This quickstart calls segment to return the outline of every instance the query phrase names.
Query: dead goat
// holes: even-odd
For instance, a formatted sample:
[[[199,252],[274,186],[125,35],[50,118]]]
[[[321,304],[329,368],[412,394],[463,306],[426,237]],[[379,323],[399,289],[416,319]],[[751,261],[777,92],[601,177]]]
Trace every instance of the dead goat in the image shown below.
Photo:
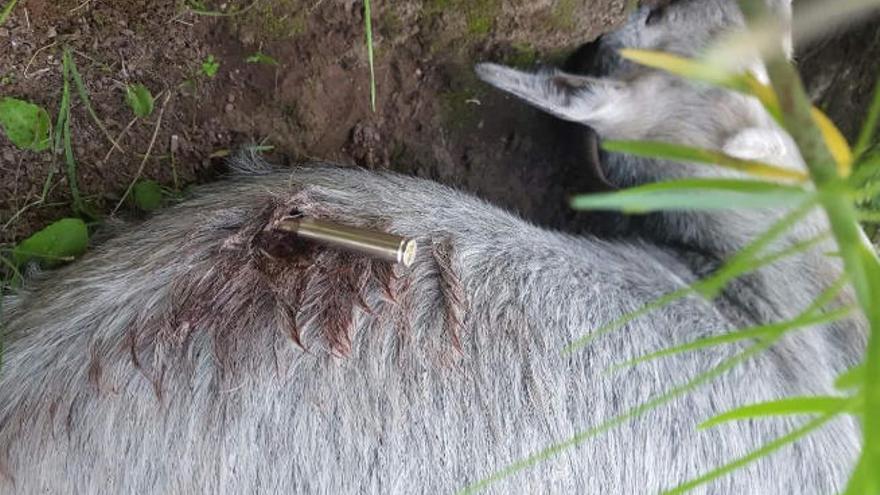
[[[756,209],[705,215],[671,213],[649,217],[622,238],[577,237],[543,229],[467,195],[428,181],[391,174],[320,166],[273,172],[248,159],[249,172],[199,189],[192,199],[114,237],[74,264],[28,281],[24,290],[3,302],[4,356],[0,381],[0,479],[6,493],[450,493],[634,407],[747,348],[742,342],[649,362],[612,375],[606,372],[611,365],[655,350],[743,327],[793,317],[841,274],[840,266],[818,246],[747,276],[712,301],[688,296],[568,354],[560,351],[589,332],[703,276],[780,214]],[[653,493],[697,476],[786,433],[800,422],[791,418],[736,422],[704,431],[695,427],[700,421],[739,405],[795,395],[832,393],[835,376],[858,360],[866,336],[863,321],[843,320],[794,334],[705,386],[489,486],[491,493]],[[741,153],[767,152],[787,166],[801,167],[788,139],[751,100],[615,62],[629,77],[616,81],[557,74],[532,76],[496,66],[480,66],[481,77],[561,117],[583,122],[605,136],[662,138]],[[694,491],[698,493],[835,493],[843,488],[859,449],[858,422],[842,417],[798,443]],[[608,46],[660,47],[687,53],[705,46],[714,33],[742,25],[733,1],[674,2],[661,11],[642,10],[607,40]],[[422,246],[409,269],[299,241],[268,228],[293,211],[315,218],[414,237]],[[687,166],[612,156],[604,163],[606,176],[620,186],[660,179],[662,174],[704,173]],[[781,249],[826,230],[823,218],[814,214],[772,247]]]

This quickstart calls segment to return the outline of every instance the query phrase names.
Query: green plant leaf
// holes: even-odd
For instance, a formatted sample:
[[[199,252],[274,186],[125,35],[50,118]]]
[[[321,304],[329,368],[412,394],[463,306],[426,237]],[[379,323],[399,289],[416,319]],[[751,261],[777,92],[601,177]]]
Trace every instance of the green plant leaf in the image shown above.
[[[75,218],[64,218],[53,223],[24,240],[13,249],[13,261],[16,267],[35,259],[40,260],[44,266],[53,266],[63,262],[70,261],[84,252],[88,246],[89,237],[87,227],[81,219]]]
[[[846,307],[822,314],[816,315],[806,314],[787,321],[734,330],[724,334],[703,338],[648,354],[623,363],[614,367],[616,369],[633,366],[660,358],[693,351],[709,347],[763,337],[773,337],[794,330],[807,328],[812,326],[825,324],[842,319],[850,315],[855,308],[851,307]]]
[[[645,157],[712,165],[735,170],[767,179],[803,182],[808,179],[808,175],[802,171],[789,169],[753,160],[740,159],[715,150],[704,149],[663,142],[649,141],[626,141],[608,140],[602,142],[602,146],[606,151],[630,154]]]
[[[749,73],[732,73],[728,68],[709,61],[695,60],[668,53],[649,50],[625,49],[619,52],[622,57],[645,66],[662,70],[689,80],[698,81],[740,92],[748,95],[755,96],[776,120],[780,119],[778,98],[772,87],[762,83]]]
[[[597,339],[621,328],[628,323],[654,311],[659,308],[692,294],[701,294],[705,297],[712,297],[730,281],[741,275],[757,269],[775,260],[789,249],[762,258],[758,256],[764,249],[806,215],[815,207],[815,200],[810,200],[800,205],[775,223],[766,231],[733,256],[713,274],[691,286],[684,287],[659,297],[643,306],[599,327],[592,332],[577,339],[562,350],[563,354],[571,353]]]
[[[0,12],[0,27],[4,24],[10,15],[18,0],[8,0],[8,1]]]
[[[848,177],[851,172],[853,160],[853,153],[848,143],[840,131],[830,118],[826,114],[816,107],[812,107],[812,117],[820,131],[826,145],[837,165],[838,172],[841,177]]]
[[[835,388],[842,390],[857,388],[862,386],[865,380],[866,364],[862,363],[851,368],[839,375],[835,382]]]
[[[615,192],[576,196],[571,202],[572,208],[584,210],[618,210],[628,213],[645,213],[660,210],[707,210],[716,209],[785,207],[809,198],[812,193],[798,187],[759,181],[730,179],[683,179],[648,184]]]
[[[154,99],[149,89],[142,84],[130,84],[125,87],[125,98],[127,103],[137,117],[144,118],[152,114],[154,107]]]
[[[279,64],[277,60],[272,57],[261,52],[258,52],[253,54],[246,58],[246,62],[249,63],[263,64],[273,66],[278,66]]]
[[[201,71],[206,77],[212,78],[216,75],[219,70],[220,64],[213,55],[209,55],[201,64]]]
[[[705,421],[698,426],[699,429],[707,429],[726,422],[775,416],[802,414],[832,414],[845,409],[853,401],[848,397],[820,396],[804,396],[783,399],[743,406],[715,416]]]
[[[114,147],[120,151],[125,152],[119,144],[110,134],[97,114],[92,105],[88,90],[78,70],[71,51],[69,47],[65,47],[62,56],[62,68],[64,76],[65,84],[67,84],[71,81],[76,89],[77,93],[86,109],[92,119],[108,140]]]
[[[874,88],[873,97],[864,123],[857,139],[854,151],[857,159],[859,158],[876,144],[875,141],[878,121],[880,121],[880,77],[878,77]]]
[[[144,211],[152,211],[157,209],[161,206],[163,198],[163,194],[161,186],[153,180],[144,180],[136,182],[132,190],[132,198],[136,207]]]
[[[5,96],[0,102],[0,123],[11,142],[21,148],[34,151],[43,151],[50,147],[51,140],[51,127],[49,115],[42,107],[26,101]]]
[[[770,454],[775,451],[798,440],[802,437],[816,430],[832,419],[837,412],[823,415],[792,431],[772,441],[748,454],[711,471],[695,479],[682,484],[672,489],[664,491],[662,495],[682,495],[692,490],[696,487],[704,484],[728,474]]]
[[[656,408],[699,387],[728,372],[739,364],[748,360],[772,346],[775,340],[764,338],[745,350],[723,361],[709,370],[691,379],[685,383],[674,387],[666,392],[639,405],[592,428],[579,432],[568,439],[550,446],[528,457],[513,463],[487,477],[480,480],[468,486],[459,493],[463,495],[469,495],[477,493],[494,483],[578,445],[589,439],[607,431],[637,417],[645,412]]]
[[[659,69],[688,79],[706,82],[714,85],[729,86],[736,79],[737,75],[715,65],[669,53],[651,50],[631,49],[621,49],[620,53],[621,57],[644,66]]]

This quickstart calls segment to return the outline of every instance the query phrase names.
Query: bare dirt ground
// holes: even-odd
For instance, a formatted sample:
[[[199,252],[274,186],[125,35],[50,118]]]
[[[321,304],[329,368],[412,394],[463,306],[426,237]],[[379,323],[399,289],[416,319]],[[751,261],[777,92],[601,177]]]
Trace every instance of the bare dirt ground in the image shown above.
[[[124,150],[115,150],[78,100],[72,110],[73,144],[80,190],[95,210],[107,215],[137,174],[155,131],[157,136],[141,175],[176,191],[223,174],[223,156],[241,146],[257,143],[275,147],[268,157],[285,164],[313,159],[401,171],[460,187],[545,225],[576,230],[575,215],[565,208],[565,195],[596,187],[583,162],[590,158],[583,144],[586,132],[558,122],[490,90],[474,78],[471,68],[475,61],[492,60],[519,66],[587,62],[569,59],[576,49],[624,19],[626,0],[414,0],[372,3],[378,105],[371,111],[362,1],[348,0],[21,0],[0,30],[0,95],[29,99],[47,108],[54,119],[61,97],[63,47],[70,46],[100,121]],[[0,243],[12,243],[71,211],[71,197],[60,157],[47,152],[21,151],[0,137]],[[808,49],[802,64],[815,74],[809,81],[816,96],[851,135],[877,72],[875,60],[879,45],[876,24]],[[144,83],[157,98],[157,111],[147,120],[136,120],[124,100],[124,86],[130,83]],[[26,207],[38,199],[50,170],[56,170],[46,203]],[[201,72],[201,64],[210,56],[221,65],[213,78]],[[271,56],[279,65],[247,62],[257,52]],[[874,51],[852,49],[851,45],[864,42]],[[190,5],[213,14],[196,13]]]
[[[157,138],[142,175],[173,189],[212,179],[222,171],[222,154],[253,142],[274,146],[274,158],[289,162],[316,159],[403,171],[460,186],[543,221],[562,222],[565,173],[539,150],[557,147],[547,137],[531,132],[550,120],[489,91],[473,77],[471,67],[474,60],[493,59],[528,66],[547,58],[562,59],[568,50],[608,29],[623,16],[623,0],[576,2],[435,0],[373,3],[377,96],[376,112],[371,111],[362,2],[277,0],[203,2],[200,7],[224,16],[200,15],[176,0],[23,0],[0,31],[0,94],[31,100],[47,108],[53,117],[60,103],[62,46],[70,46],[100,120],[125,151],[111,151],[111,145],[80,102],[72,110],[73,141],[80,190],[98,211],[108,212],[134,178],[155,130],[164,95],[168,95]],[[0,222],[5,225],[15,213],[39,198],[50,167],[60,167],[62,160],[48,152],[19,151],[4,139],[0,140]],[[46,203],[22,211],[3,231],[1,242],[13,242],[70,211],[70,195],[64,172],[58,168]],[[144,83],[157,98],[157,111],[146,121],[137,121],[123,134],[134,116],[124,101],[124,86],[130,83]],[[201,63],[211,55],[221,66],[213,78],[200,72]],[[280,64],[248,63],[245,59],[258,52],[272,56]],[[559,204],[548,211],[546,202]]]

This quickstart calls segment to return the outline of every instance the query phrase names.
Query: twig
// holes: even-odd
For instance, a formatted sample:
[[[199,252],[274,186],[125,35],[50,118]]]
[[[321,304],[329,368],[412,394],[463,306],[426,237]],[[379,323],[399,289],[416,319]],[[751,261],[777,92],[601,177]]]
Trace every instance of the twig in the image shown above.
[[[90,3],[91,3],[91,0],[86,0],[78,6],[70,10],[69,13],[72,14],[78,10],[82,9]]]
[[[29,78],[28,70],[33,63],[40,52],[49,48],[56,46],[58,42],[54,42],[49,45],[47,45],[36,50],[31,58],[26,65],[23,71],[23,75],[25,78]]]
[[[124,136],[137,121],[139,117],[134,117],[117,136],[117,141],[121,140]],[[104,158],[103,161],[105,163],[107,162],[116,148],[115,146],[111,146]]]
[[[131,120],[119,134],[116,139],[117,141],[121,141],[124,136],[125,136],[132,126],[136,123],[139,118],[137,116]],[[111,147],[108,151],[103,160],[104,164],[108,161],[116,147]],[[163,91],[156,95],[156,99],[161,98],[164,92]]]
[[[120,200],[111,212],[111,215],[116,213],[130,194],[134,186],[141,176],[157,139],[159,131],[161,127],[163,116],[172,93],[168,92],[165,97],[161,106],[149,145],[136,174]]]
[[[1,230],[7,230],[13,223],[17,219],[25,212],[31,208],[44,204],[45,201],[49,193],[55,187],[50,183],[54,175],[54,169],[50,169],[50,172],[44,185],[41,197],[33,202],[27,204],[14,213],[3,226]]]
[[[254,0],[253,2],[244,8],[229,12],[211,11],[200,9],[192,5],[189,1],[185,2],[185,7],[194,14],[211,17],[231,17],[246,13],[258,4],[261,0]]]

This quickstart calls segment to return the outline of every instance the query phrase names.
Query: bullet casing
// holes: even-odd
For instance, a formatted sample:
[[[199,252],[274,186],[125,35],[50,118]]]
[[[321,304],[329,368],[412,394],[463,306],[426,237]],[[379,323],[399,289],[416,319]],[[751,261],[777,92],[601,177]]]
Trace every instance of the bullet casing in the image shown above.
[[[304,217],[282,219],[276,229],[293,233],[301,238],[317,242],[329,247],[338,248],[403,265],[410,266],[414,260],[417,246],[415,240],[383,232],[355,227]]]

